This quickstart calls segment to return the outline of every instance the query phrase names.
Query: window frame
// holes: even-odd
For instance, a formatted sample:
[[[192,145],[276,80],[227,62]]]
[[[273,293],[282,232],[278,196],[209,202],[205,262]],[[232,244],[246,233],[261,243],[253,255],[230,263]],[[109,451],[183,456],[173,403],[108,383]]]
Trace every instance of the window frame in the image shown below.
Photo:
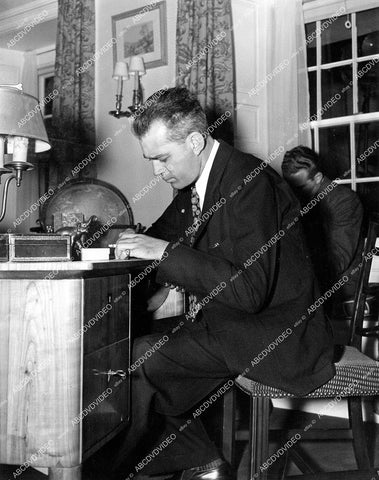
[[[55,74],[55,70],[54,65],[50,65],[45,67],[38,70],[38,94],[39,100],[41,107],[41,112],[44,120],[52,118],[52,114],[45,114],[45,106],[46,88],[45,90],[46,84],[46,80],[51,79],[49,78],[54,78]]]
[[[379,121],[379,111],[364,113],[358,113],[358,79],[357,75],[358,67],[358,58],[360,62],[368,62],[371,60],[379,61],[379,54],[370,55],[363,57],[358,57],[357,53],[357,37],[356,14],[361,11],[378,8],[378,4],[377,0],[315,0],[304,3],[303,7],[305,24],[316,22],[316,32],[320,29],[321,23],[327,19],[333,17],[340,8],[346,9],[342,15],[351,15],[352,43],[352,58],[335,62],[330,62],[326,64],[321,64],[321,35],[316,36],[316,66],[307,67],[307,72],[316,72],[316,102],[317,120],[310,121],[309,125],[313,133],[314,147],[316,151],[319,151],[319,131],[323,128],[335,126],[349,126],[350,142],[350,178],[346,179],[336,179],[337,183],[350,185],[353,190],[357,190],[357,184],[379,182],[379,176],[367,177],[356,177],[356,159],[357,161],[356,149],[355,126],[364,123]],[[353,110],[353,114],[345,116],[321,119],[322,100],[321,83],[321,72],[324,70],[345,65],[352,65],[352,74]]]

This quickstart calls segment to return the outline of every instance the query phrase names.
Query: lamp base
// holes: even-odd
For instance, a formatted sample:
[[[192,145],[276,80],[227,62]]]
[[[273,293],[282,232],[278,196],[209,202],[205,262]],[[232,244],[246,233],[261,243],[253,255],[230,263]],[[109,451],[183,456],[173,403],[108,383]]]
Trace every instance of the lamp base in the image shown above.
[[[34,165],[31,163],[23,161],[12,161],[5,164],[4,165],[7,169],[12,170],[28,171],[34,169]]]
[[[15,171],[16,173],[16,183],[17,187],[19,187],[21,183],[22,177],[22,172],[24,171],[28,171],[34,169],[34,165],[28,162],[24,161],[12,161],[5,164],[4,163],[4,167],[9,168]]]

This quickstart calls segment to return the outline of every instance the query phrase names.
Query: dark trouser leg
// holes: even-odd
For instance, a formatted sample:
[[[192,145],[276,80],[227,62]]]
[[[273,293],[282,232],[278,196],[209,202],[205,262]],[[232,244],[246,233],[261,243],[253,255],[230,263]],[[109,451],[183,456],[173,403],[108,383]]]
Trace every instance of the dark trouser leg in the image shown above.
[[[174,333],[169,332],[165,335],[160,333],[149,335],[136,339],[133,348],[133,364],[136,368],[132,376],[132,418],[131,425],[118,452],[117,458],[112,460],[112,465],[123,470],[126,474],[139,472],[143,464],[143,473],[162,473],[185,469],[205,464],[214,460],[219,456],[217,449],[209,439],[199,419],[193,417],[191,408],[202,399],[206,399],[209,393],[232,376],[225,363],[221,349],[215,337],[209,333],[206,325],[202,321],[192,324],[187,323]],[[150,453],[170,435],[173,440],[155,456]]]

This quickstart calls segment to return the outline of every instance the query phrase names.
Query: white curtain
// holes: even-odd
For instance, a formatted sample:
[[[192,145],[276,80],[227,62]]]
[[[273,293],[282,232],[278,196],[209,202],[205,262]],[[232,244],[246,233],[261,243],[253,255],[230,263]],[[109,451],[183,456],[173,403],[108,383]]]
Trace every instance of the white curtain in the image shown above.
[[[309,100],[308,79],[306,65],[306,55],[305,32],[302,5],[302,0],[265,0],[261,3],[262,8],[266,8],[267,19],[266,60],[267,75],[268,149],[270,155],[283,145],[285,151],[290,149],[300,144],[311,146],[310,130],[306,123],[309,118]],[[278,171],[283,157],[283,153],[273,161],[273,165]]]

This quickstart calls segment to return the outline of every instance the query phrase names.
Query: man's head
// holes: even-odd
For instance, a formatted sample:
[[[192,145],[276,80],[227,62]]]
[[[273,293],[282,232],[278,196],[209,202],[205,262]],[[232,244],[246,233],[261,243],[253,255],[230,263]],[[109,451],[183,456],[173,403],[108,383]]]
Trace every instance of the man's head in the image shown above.
[[[323,174],[319,169],[320,160],[318,155],[314,151],[307,147],[303,146],[299,146],[290,150],[285,153],[282,165],[282,170],[283,176],[299,197],[306,199],[311,199],[316,195],[320,188],[321,182],[323,178]]]
[[[144,157],[152,161],[155,175],[159,175],[174,187],[180,189],[190,185],[198,179],[203,169],[208,155],[204,154],[207,144],[207,123],[205,114],[198,100],[185,88],[177,87],[158,91],[149,98],[136,114],[132,129],[140,142]]]

